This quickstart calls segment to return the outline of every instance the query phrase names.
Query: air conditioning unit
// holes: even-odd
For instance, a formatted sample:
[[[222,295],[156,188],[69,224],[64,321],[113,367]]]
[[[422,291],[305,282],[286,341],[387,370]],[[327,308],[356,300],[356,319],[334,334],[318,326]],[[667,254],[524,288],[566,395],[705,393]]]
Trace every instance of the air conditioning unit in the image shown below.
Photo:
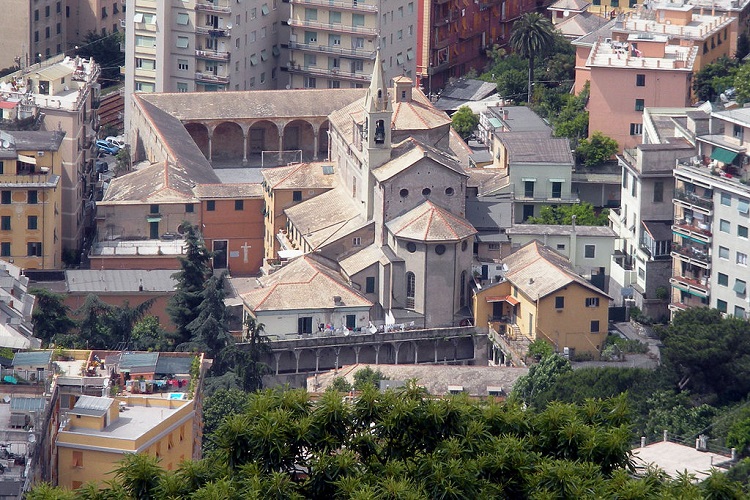
[[[45,153],[44,151],[38,151],[37,154],[38,157],[43,157]]]

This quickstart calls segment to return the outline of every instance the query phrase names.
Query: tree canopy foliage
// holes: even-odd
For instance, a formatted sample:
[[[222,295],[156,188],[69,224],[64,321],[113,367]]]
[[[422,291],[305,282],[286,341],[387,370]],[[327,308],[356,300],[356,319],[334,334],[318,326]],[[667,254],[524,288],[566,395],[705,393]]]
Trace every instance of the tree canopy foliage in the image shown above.
[[[36,297],[36,302],[32,315],[33,329],[34,335],[40,339],[45,343],[53,342],[57,343],[59,339],[65,338],[75,326],[75,322],[70,317],[71,310],[64,302],[64,296],[39,288],[34,288],[28,291]]]
[[[735,74],[739,65],[738,61],[726,57],[722,57],[706,65],[700,71],[696,73],[693,79],[693,91],[698,99],[704,101],[715,101],[721,93],[734,85]]]
[[[474,131],[479,123],[479,117],[471,111],[471,109],[467,106],[462,106],[451,117],[453,129],[464,139],[468,139]]]
[[[600,132],[596,130],[589,139],[581,139],[575,151],[578,158],[586,167],[591,167],[600,165],[607,161],[618,151],[618,143],[613,139],[604,135]]]
[[[532,90],[532,83],[534,71],[534,62],[535,58],[545,56],[554,46],[555,39],[554,32],[554,28],[550,20],[538,13],[534,12],[528,12],[514,22],[513,27],[509,40],[509,44],[515,52],[528,61],[527,101],[531,102]]]
[[[124,43],[124,38],[123,34],[119,32],[115,32],[107,34],[101,34],[94,31],[90,31],[85,36],[82,45],[76,50],[76,54],[86,58],[93,57],[96,63],[100,64],[101,70],[100,82],[105,87],[119,83],[122,79],[120,72],[120,67],[125,65],[125,55],[120,46]]]
[[[398,391],[381,392],[369,387],[351,402],[342,398],[340,393],[329,391],[313,404],[304,391],[265,391],[250,395],[244,411],[226,419],[214,434],[215,451],[199,462],[183,462],[175,472],[162,470],[152,455],[128,454],[116,471],[115,481],[96,495],[77,498],[198,499],[304,498],[399,499],[531,498],[535,499],[654,498],[742,498],[741,487],[717,472],[698,486],[684,478],[673,481],[651,470],[642,478],[633,477],[627,408],[623,396],[603,401],[589,400],[581,405],[552,403],[543,410],[525,409],[520,405],[495,401],[473,402],[464,397],[432,399],[413,383]],[[72,498],[63,491],[43,484],[27,495],[29,500]],[[92,492],[86,486],[78,492]]]
[[[572,224],[573,216],[576,215],[576,224],[584,226],[603,226],[608,224],[609,211],[604,208],[598,215],[590,203],[582,203],[573,205],[546,206],[541,209],[539,217],[530,217],[526,222],[530,224],[539,224],[568,225]]]

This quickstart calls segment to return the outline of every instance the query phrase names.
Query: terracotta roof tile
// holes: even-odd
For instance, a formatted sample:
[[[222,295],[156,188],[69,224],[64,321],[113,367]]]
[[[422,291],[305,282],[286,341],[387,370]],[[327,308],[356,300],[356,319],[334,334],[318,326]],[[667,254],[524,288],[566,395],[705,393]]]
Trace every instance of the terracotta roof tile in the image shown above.
[[[436,205],[429,201],[425,201],[418,206],[402,215],[386,223],[389,230],[397,237],[410,240],[429,242],[454,241],[462,240],[477,233],[476,229],[467,221]]]

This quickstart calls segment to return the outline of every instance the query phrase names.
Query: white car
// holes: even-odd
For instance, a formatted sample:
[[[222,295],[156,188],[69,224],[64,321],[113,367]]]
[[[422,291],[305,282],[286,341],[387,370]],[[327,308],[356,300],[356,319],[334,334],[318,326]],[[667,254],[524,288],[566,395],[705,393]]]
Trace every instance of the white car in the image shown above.
[[[125,142],[121,139],[123,138],[113,136],[109,136],[105,138],[106,142],[119,148],[119,149],[123,149],[125,146]]]

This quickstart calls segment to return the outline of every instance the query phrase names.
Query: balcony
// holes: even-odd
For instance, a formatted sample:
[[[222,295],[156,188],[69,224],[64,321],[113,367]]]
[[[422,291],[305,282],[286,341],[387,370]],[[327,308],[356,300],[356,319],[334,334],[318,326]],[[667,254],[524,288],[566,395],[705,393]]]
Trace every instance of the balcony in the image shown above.
[[[704,277],[700,280],[699,280],[684,276],[676,275],[670,278],[670,284],[678,290],[704,298],[708,297],[710,289],[708,282],[708,278]]]
[[[231,33],[230,28],[222,27],[198,26],[195,29],[196,34],[207,35],[215,38],[220,37],[231,37]]]
[[[229,84],[229,76],[224,76],[216,75],[209,73],[195,72],[195,80],[199,82],[207,83],[220,84]]]
[[[327,78],[366,82],[370,80],[370,73],[356,73],[334,68],[328,69],[312,67],[307,67],[289,64],[287,68],[288,72],[313,76],[318,76]]]
[[[297,5],[305,5],[303,6],[317,5],[329,8],[341,9],[341,10],[361,12],[378,12],[378,5],[368,4],[355,0],[349,2],[345,2],[330,0],[291,0],[290,3]]]
[[[288,49],[329,54],[373,60],[375,57],[375,51],[371,51],[360,48],[344,48],[340,46],[337,46],[310,44],[294,42],[288,42]]]
[[[672,256],[679,259],[684,262],[698,266],[706,269],[710,269],[711,260],[707,246],[695,246],[687,244],[683,244],[673,243],[672,248]]]
[[[709,223],[701,222],[696,222],[695,219],[690,220],[678,219],[674,225],[672,225],[672,231],[673,233],[702,243],[709,244],[712,239],[711,225]]]
[[[200,11],[212,13],[218,13],[231,14],[231,8],[228,6],[219,6],[212,3],[196,3],[195,8],[196,11]]]
[[[349,26],[341,24],[322,23],[315,21],[296,19],[288,19],[288,25],[294,27],[309,28],[340,33],[360,34],[373,37],[377,36],[377,28],[373,28],[364,26]]]
[[[208,50],[196,50],[195,53],[198,58],[211,60],[222,61],[229,61],[230,57],[230,52],[224,52]]]
[[[713,210],[713,202],[712,198],[705,197],[697,195],[695,192],[685,191],[687,190],[675,189],[673,202],[682,204],[688,207],[710,215]]]

